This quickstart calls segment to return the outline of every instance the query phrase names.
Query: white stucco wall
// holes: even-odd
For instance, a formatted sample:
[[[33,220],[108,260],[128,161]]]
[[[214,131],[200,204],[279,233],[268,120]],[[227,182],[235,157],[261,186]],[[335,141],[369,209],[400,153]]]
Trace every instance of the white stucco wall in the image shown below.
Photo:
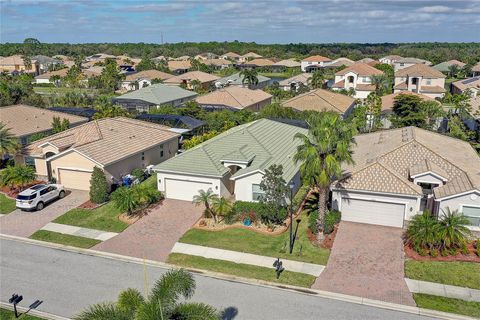
[[[443,211],[448,207],[452,211],[457,209],[460,211],[462,205],[473,206],[480,206],[480,191],[472,191],[472,192],[445,200],[438,200],[439,204],[439,211],[438,213],[440,217],[443,213],[442,209]]]
[[[425,173],[427,174],[420,175],[415,177],[413,181],[416,184],[423,183],[427,183],[436,184],[440,186],[443,185],[443,181],[439,178],[429,173]]]

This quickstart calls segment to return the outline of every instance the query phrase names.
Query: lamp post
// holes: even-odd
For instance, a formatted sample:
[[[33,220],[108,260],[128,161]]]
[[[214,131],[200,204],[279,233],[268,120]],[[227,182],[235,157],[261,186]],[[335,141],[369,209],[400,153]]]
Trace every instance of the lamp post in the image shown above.
[[[293,190],[295,186],[294,182],[293,181],[289,183],[290,195],[290,199],[289,212],[290,216],[289,239],[289,253],[292,254],[293,250],[294,239],[293,238]]]

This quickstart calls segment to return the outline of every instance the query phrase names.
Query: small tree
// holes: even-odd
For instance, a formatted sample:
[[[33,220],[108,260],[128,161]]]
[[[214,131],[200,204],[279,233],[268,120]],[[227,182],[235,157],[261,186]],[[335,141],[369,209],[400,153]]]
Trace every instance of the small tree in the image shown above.
[[[225,217],[232,209],[232,205],[226,198],[222,197],[218,197],[213,199],[212,204],[212,208],[216,215],[216,216]]]
[[[125,187],[121,187],[114,191],[111,195],[111,199],[113,202],[115,207],[120,210],[126,212],[131,216],[135,210],[139,205],[139,199],[137,191],[132,187],[131,188]]]
[[[21,191],[27,184],[33,182],[36,178],[36,173],[34,168],[29,166],[21,165],[16,166],[9,166],[4,169],[0,174],[1,180],[2,185],[9,186],[10,188],[19,187]]]
[[[264,194],[259,201],[269,206],[268,207],[270,211],[278,211],[285,206],[285,197],[287,194],[288,188],[285,181],[283,177],[283,169],[282,165],[272,164],[269,168],[265,169],[265,173],[260,184],[260,188],[264,191]]]
[[[90,181],[90,191],[89,193],[91,202],[98,204],[106,202],[108,199],[108,195],[109,187],[104,172],[100,168],[96,167],[93,170],[92,175]]]
[[[207,191],[203,190],[198,190],[199,194],[194,196],[193,199],[193,203],[198,206],[203,204],[205,207],[205,216],[207,217],[212,216],[214,220],[215,224],[217,221],[216,212],[212,209],[212,205],[213,203],[218,197],[217,195],[213,193],[213,191],[209,188]]]
[[[70,124],[69,120],[65,118],[62,120],[61,121],[60,117],[53,117],[52,126],[52,131],[54,134],[57,133],[67,130],[69,128]]]

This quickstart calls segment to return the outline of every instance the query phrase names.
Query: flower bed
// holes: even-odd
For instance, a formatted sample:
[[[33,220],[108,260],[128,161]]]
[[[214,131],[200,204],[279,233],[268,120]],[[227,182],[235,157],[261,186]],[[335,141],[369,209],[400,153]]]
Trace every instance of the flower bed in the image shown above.
[[[36,180],[28,184],[26,184],[22,190],[19,188],[11,188],[8,186],[4,186],[0,187],[0,192],[4,193],[7,196],[11,198],[16,198],[17,195],[24,190],[25,190],[31,187],[32,186],[39,184],[44,184],[48,183],[46,181]]]
[[[460,252],[455,255],[451,255],[445,256],[439,255],[435,257],[428,255],[421,255],[414,250],[411,246],[405,245],[404,249],[406,256],[410,259],[418,261],[451,261],[474,262],[480,262],[480,256],[478,256],[476,252],[475,245],[476,241],[471,241],[473,242],[468,243],[467,248],[468,250],[468,254],[463,254]]]

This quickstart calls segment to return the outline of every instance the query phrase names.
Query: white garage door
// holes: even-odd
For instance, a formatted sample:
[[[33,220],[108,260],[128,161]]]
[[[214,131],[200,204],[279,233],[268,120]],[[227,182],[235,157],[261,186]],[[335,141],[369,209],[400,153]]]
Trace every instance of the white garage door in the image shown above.
[[[209,188],[213,188],[211,183],[203,181],[190,181],[171,179],[165,179],[165,187],[166,197],[172,199],[184,200],[188,201],[192,201],[194,196],[198,194],[199,190],[208,190]]]
[[[342,220],[355,222],[397,227],[403,227],[404,216],[405,208],[405,204],[390,203],[346,198],[342,198],[341,212]]]
[[[58,169],[58,173],[59,179],[58,183],[62,184],[65,188],[70,189],[89,190],[90,184],[91,172],[73,170],[69,169]]]

